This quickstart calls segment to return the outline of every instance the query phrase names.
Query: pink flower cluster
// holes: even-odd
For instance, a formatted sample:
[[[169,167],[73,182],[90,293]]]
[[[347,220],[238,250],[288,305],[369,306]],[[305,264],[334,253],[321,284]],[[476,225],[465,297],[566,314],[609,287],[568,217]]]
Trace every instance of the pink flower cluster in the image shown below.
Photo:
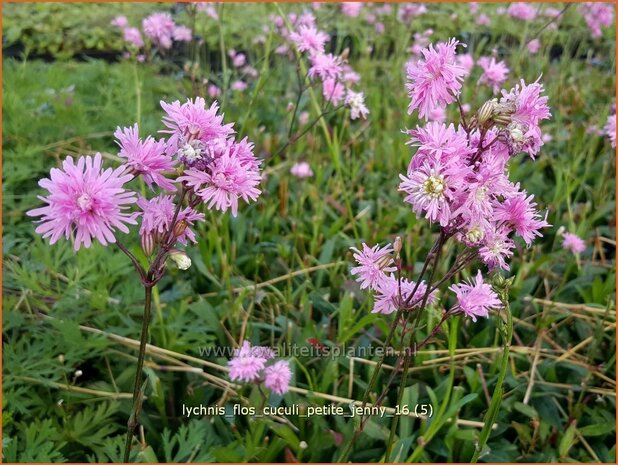
[[[523,21],[530,21],[534,20],[537,16],[537,9],[539,8],[524,2],[516,2],[511,4],[506,11],[507,14],[516,19]]]
[[[465,315],[471,318],[473,322],[477,322],[477,317],[481,317],[488,318],[489,310],[497,310],[501,308],[502,304],[498,298],[497,294],[493,291],[490,285],[485,283],[479,269],[475,278],[467,282],[452,285],[449,289],[456,295],[457,302],[455,309],[460,311]]]
[[[430,39],[433,34],[433,29],[428,29],[422,32],[417,32],[413,34],[414,40],[413,44],[408,50],[409,52],[417,57],[421,55],[422,51],[430,44]]]
[[[174,41],[179,42],[190,42],[192,39],[192,33],[191,29],[185,26],[176,24],[169,13],[164,13],[158,12],[150,15],[142,20],[142,28],[145,36],[149,38],[153,45],[162,49],[170,49]],[[145,44],[142,34],[138,28],[130,26],[126,16],[119,16],[112,20],[111,25],[117,27],[122,31],[125,42],[134,48],[141,49]]]
[[[252,347],[248,341],[244,341],[241,347],[235,351],[234,357],[228,362],[230,379],[233,381],[240,381],[250,383],[258,383],[262,381],[266,387],[276,394],[282,395],[288,392],[292,374],[288,362],[281,360],[268,364],[274,359],[275,355],[273,351],[267,347],[257,346]]]
[[[605,28],[611,27],[614,21],[614,7],[611,3],[590,2],[579,4],[578,11],[583,17],[591,33],[592,37],[599,38],[602,36],[602,30]]]
[[[508,261],[513,254],[516,236],[529,246],[541,234],[540,229],[550,226],[538,209],[534,197],[508,178],[509,160],[521,151],[534,158],[543,144],[540,122],[551,116],[541,83],[526,84],[523,80],[510,91],[502,90],[502,98],[488,101],[467,121],[463,116],[459,126],[434,120],[407,132],[411,137],[408,144],[416,148],[405,175],[401,174],[400,190],[415,214],[440,225],[442,237],[456,239],[475,255],[489,270],[510,270]],[[420,116],[428,120],[429,112],[455,102],[468,71],[460,65],[456,53],[457,41],[452,39],[447,42],[431,45],[422,51],[423,58],[408,67],[409,113],[417,109]],[[426,293],[425,284],[396,279],[391,247],[369,247],[363,244],[363,251],[353,249],[358,266],[352,269],[363,289],[368,288],[376,293],[374,312],[391,313],[398,308],[411,309],[417,300],[415,292]],[[488,310],[501,306],[497,296],[483,280],[480,271],[474,281],[450,287],[457,297],[458,304],[451,311],[460,311],[475,320],[477,316],[487,316]],[[485,70],[481,81],[492,85],[496,93],[508,70],[505,65],[498,66],[494,59],[482,59],[480,64]],[[427,302],[434,302],[436,298],[433,289]]]
[[[351,269],[352,275],[356,275],[362,289],[368,289],[375,292],[374,306],[372,312],[375,313],[390,314],[394,312],[408,300],[411,307],[419,307],[427,288],[424,282],[417,283],[403,278],[400,284],[394,273],[397,269],[392,256],[393,250],[392,246],[388,245],[383,248],[378,246],[370,247],[363,243],[362,250],[351,248],[358,266]],[[431,304],[437,301],[437,295],[435,291],[429,294],[428,303]]]
[[[584,241],[580,237],[573,233],[563,232],[562,235],[563,239],[562,244],[563,248],[570,251],[576,255],[580,254],[585,251],[586,245]]]
[[[431,44],[426,48],[421,50],[422,58],[417,61],[409,61],[406,72],[408,81],[407,86],[411,100],[408,109],[408,114],[418,109],[420,118],[427,119],[431,111],[438,107],[443,107],[455,101],[461,89],[461,83],[466,73],[463,67],[456,62],[456,48],[459,44],[458,40],[452,39],[445,43],[438,43],[436,47]]]
[[[291,167],[290,172],[291,174],[299,178],[306,178],[311,177],[314,175],[313,171],[310,166],[307,162],[300,162],[295,164]]]
[[[425,5],[421,3],[403,3],[399,4],[399,8],[397,13],[397,17],[399,21],[405,24],[410,24],[413,18],[420,16],[426,13],[427,9]]]
[[[498,61],[493,57],[480,57],[476,63],[483,69],[483,73],[479,79],[478,83],[488,85],[492,88],[493,93],[497,94],[508,77],[509,69],[504,61]]]
[[[274,17],[273,19],[278,31],[298,52],[307,56],[310,66],[308,70],[309,79],[321,81],[323,98],[326,103],[333,106],[344,105],[350,109],[350,119],[365,118],[370,113],[365,104],[364,93],[352,90],[352,86],[360,81],[360,77],[346,62],[345,57],[326,52],[325,44],[330,41],[329,35],[317,29],[314,16],[309,11],[301,15],[290,14],[287,18],[287,23],[291,25],[291,31],[286,27],[286,21],[280,17]],[[281,51],[289,51],[286,44]]]
[[[233,217],[237,215],[239,201],[255,201],[262,191],[258,188],[261,178],[259,167],[261,163],[253,154],[254,145],[245,138],[238,142],[234,142],[232,124],[222,124],[223,116],[217,114],[219,105],[215,102],[207,109],[205,99],[199,97],[181,104],[178,100],[170,104],[163,102],[161,104],[166,114],[162,121],[167,128],[164,132],[170,134],[167,144],[167,155],[176,157],[184,168],[184,172],[177,180],[184,183],[208,208],[224,211],[231,209]]]
[[[216,103],[206,109],[204,99],[198,97],[183,104],[160,102],[166,114],[163,120],[169,138],[157,140],[151,136],[140,138],[138,125],[117,129],[114,134],[120,149],[118,155],[124,163],[116,169],[103,168],[101,155],[80,157],[76,164],[70,156],[63,162],[62,169],[52,168],[49,179],[42,179],[39,183],[50,195],[38,197],[48,205],[28,211],[28,216],[41,217],[36,231],[54,243],[63,235],[68,240],[74,232],[74,248],[90,247],[93,237],[103,245],[116,242],[115,229],[128,234],[127,224],[136,224],[138,217],[142,219],[140,233],[143,250],[148,256],[175,223],[182,225],[173,233],[180,244],[197,241],[191,227],[196,221],[204,221],[204,215],[194,210],[201,202],[208,208],[223,211],[230,209],[236,217],[239,200],[254,201],[260,194],[260,161],[253,155],[253,145],[246,138],[239,142],[233,141],[233,124],[224,124]],[[124,185],[140,176],[153,192],[158,186],[163,192],[149,199],[139,196]],[[185,192],[179,202],[187,201],[188,207],[177,210],[172,194],[181,191]],[[142,211],[126,211],[135,203]]]

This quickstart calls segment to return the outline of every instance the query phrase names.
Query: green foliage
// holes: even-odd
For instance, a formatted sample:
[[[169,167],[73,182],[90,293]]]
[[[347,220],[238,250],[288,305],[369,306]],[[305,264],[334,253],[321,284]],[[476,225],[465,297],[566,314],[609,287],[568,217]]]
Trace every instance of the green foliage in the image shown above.
[[[124,47],[121,33],[110,26],[111,19],[122,13],[135,25],[139,25],[144,16],[156,9],[169,10],[169,6],[154,3],[116,3],[112,9],[109,5],[88,3],[75,3],[45,2],[43,3],[8,3],[3,6],[3,47],[13,45],[22,45],[26,53],[41,55],[49,54],[58,59],[68,59],[79,53],[116,52],[122,51]]]

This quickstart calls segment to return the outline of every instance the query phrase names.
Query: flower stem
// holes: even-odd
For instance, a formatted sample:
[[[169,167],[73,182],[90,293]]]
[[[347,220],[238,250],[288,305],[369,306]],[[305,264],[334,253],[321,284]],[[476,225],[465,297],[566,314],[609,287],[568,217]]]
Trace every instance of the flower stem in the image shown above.
[[[500,296],[504,306],[504,311],[506,315],[506,322],[501,322],[500,332],[503,340],[503,351],[500,370],[495,388],[490,403],[488,410],[484,418],[484,425],[480,432],[478,442],[475,447],[475,451],[470,463],[477,462],[489,437],[493,425],[498,414],[503,395],[503,383],[508,369],[509,355],[513,329],[513,322],[508,301],[508,294]]]
[[[435,257],[433,261],[431,274],[427,282],[427,288],[424,294],[422,303],[417,311],[412,328],[416,331],[421,316],[427,304],[432,285],[439,263],[443,246],[448,237],[442,230],[436,244]],[[415,345],[415,332],[412,331],[408,349],[403,355],[404,359],[404,364],[401,382],[399,388],[397,405],[402,405],[408,374],[408,370],[410,366]],[[385,454],[385,462],[389,461],[394,441],[395,433],[398,425],[399,417],[395,416],[391,424],[391,428]]]
[[[364,408],[368,401],[371,391],[378,379],[381,368],[386,358],[386,355],[396,331],[400,319],[403,313],[405,307],[409,306],[409,302],[405,302],[403,305],[399,305],[396,315],[390,326],[384,345],[385,349],[373,372],[373,374],[363,396],[362,405]],[[426,272],[434,253],[442,240],[442,236],[439,237],[433,245],[426,257],[421,271],[417,279],[417,283],[408,300],[414,295],[420,283]],[[363,430],[367,420],[361,419],[359,427],[355,429],[353,437],[348,443],[346,448],[338,459],[339,462],[345,462],[351,452],[357,438]],[[390,385],[394,377],[391,376],[386,386],[378,397],[378,401],[373,405],[378,405],[385,396]]]
[[[134,430],[139,422],[139,415],[143,398],[141,394],[142,389],[143,367],[148,336],[148,329],[150,320],[150,316],[152,296],[152,286],[147,284],[144,286],[145,292],[145,296],[143,317],[138,359],[137,367],[135,376],[131,415],[128,422],[128,425],[125,447],[123,462],[128,462],[130,454],[131,446]]]

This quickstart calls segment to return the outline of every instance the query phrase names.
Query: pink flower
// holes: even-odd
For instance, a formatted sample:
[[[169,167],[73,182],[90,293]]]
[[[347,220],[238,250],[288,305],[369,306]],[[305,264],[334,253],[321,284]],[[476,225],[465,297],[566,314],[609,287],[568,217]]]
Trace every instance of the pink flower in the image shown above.
[[[561,15],[561,10],[556,8],[548,7],[549,8],[545,8],[542,12],[543,15],[550,18],[556,18]]]
[[[216,3],[217,2],[194,2],[197,6],[197,11],[206,13],[210,18],[214,20],[218,20],[219,18],[218,14],[215,7]]]
[[[224,152],[209,165],[209,172],[192,169],[185,170],[183,176],[179,177],[177,181],[186,182],[210,209],[214,209],[224,212],[231,208],[233,217],[237,216],[239,198],[248,203],[257,199],[261,192],[258,188],[261,178],[258,170],[246,163],[233,154],[229,146]]]
[[[231,88],[234,91],[242,92],[247,89],[247,84],[243,81],[241,80],[237,80],[232,83]]]
[[[262,347],[252,347],[248,341],[244,341],[240,349],[236,349],[234,357],[228,362],[230,379],[233,381],[238,381],[253,382],[258,380],[267,360],[273,356],[273,354],[269,354],[267,349]]]
[[[154,13],[143,19],[142,26],[145,33],[152,41],[156,45],[164,49],[168,49],[171,48],[174,30],[176,26],[170,14],[166,13]]]
[[[246,55],[242,53],[238,53],[233,56],[232,61],[233,66],[237,68],[244,66],[246,63]]]
[[[215,98],[221,95],[221,91],[217,86],[213,84],[209,84],[207,88],[207,90],[209,97],[214,98]]]
[[[480,57],[477,63],[483,69],[483,73],[480,77],[478,83],[481,84],[486,84],[492,87],[492,90],[494,94],[498,93],[502,85],[506,80],[508,76],[509,70],[504,61],[497,62],[494,57]]]
[[[416,215],[421,216],[425,211],[425,217],[431,222],[439,222],[441,226],[446,227],[451,219],[451,204],[455,194],[461,187],[465,173],[460,167],[446,167],[438,161],[432,160],[427,160],[417,169],[408,171],[408,176],[400,175],[401,182],[398,190],[407,194],[404,201],[411,204]]]
[[[584,241],[577,235],[572,233],[565,232],[562,234],[563,238],[562,245],[566,250],[570,250],[574,254],[579,254],[585,251],[586,245]]]
[[[495,219],[503,221],[517,233],[525,242],[529,247],[536,236],[542,237],[542,234],[538,231],[542,228],[552,226],[546,221],[547,213],[542,220],[539,212],[535,208],[537,204],[533,201],[534,195],[528,195],[524,190],[511,197],[506,198],[503,203],[499,203],[494,210],[495,214]]]
[[[438,106],[430,110],[429,111],[427,115],[427,119],[432,122],[437,122],[442,123],[446,121],[447,117],[446,108]]]
[[[399,285],[398,281],[393,275],[389,275],[385,281],[380,284],[376,294],[372,313],[390,314],[396,311],[399,307],[403,307],[410,298],[409,306],[412,308],[420,306],[424,298],[427,288],[425,282],[421,281],[418,285],[413,281],[402,278],[401,285],[401,301],[399,297]],[[431,305],[437,301],[437,291],[435,290],[428,295],[426,304]],[[416,292],[412,293],[416,287]]]
[[[345,64],[342,67],[342,80],[348,84],[354,84],[360,82],[360,75],[352,69],[349,65]]]
[[[364,94],[361,92],[355,92],[348,89],[346,94],[345,103],[350,109],[350,118],[354,120],[360,117],[366,119],[369,112],[368,108],[364,105]]]
[[[299,162],[301,163],[296,163],[291,167],[290,172],[293,175],[299,178],[303,178],[312,177],[314,174],[310,166],[307,162]]]
[[[28,216],[41,217],[36,232],[50,238],[50,244],[55,244],[63,233],[67,240],[74,228],[76,230],[74,249],[78,251],[82,243],[88,249],[91,245],[93,237],[105,246],[116,241],[114,234],[116,228],[125,233],[129,231],[125,224],[136,224],[136,213],[123,213],[127,206],[136,202],[135,193],[124,189],[123,185],[132,179],[132,175],[126,173],[126,166],[121,166],[115,169],[109,168],[103,171],[101,154],[97,153],[94,158],[87,156],[79,158],[76,165],[70,156],[63,161],[62,169],[52,168],[50,172],[50,178],[45,178],[39,181],[39,185],[50,192],[47,197],[39,196],[47,205],[27,212]]]
[[[491,19],[486,14],[482,13],[477,17],[476,24],[480,26],[489,26],[491,23]]]
[[[616,149],[616,115],[614,114],[609,116],[606,124],[604,128],[604,132],[609,138],[611,142],[611,146]]]
[[[537,54],[540,49],[540,40],[538,39],[534,39],[529,42],[528,41],[527,47],[528,51],[532,54]]]
[[[341,8],[342,12],[345,16],[352,17],[358,17],[363,6],[362,2],[341,2]]]
[[[178,100],[170,104],[162,101],[160,103],[166,114],[162,121],[168,129],[160,132],[171,133],[168,143],[168,152],[174,154],[180,149],[193,142],[197,142],[198,147],[193,147],[197,153],[191,154],[200,159],[208,147],[214,144],[219,145],[225,141],[227,137],[234,133],[233,124],[223,124],[223,116],[217,114],[219,108],[216,101],[207,110],[204,98],[198,97],[194,101],[190,99],[182,105]]]
[[[479,254],[481,259],[490,269],[499,268],[508,271],[510,270],[510,266],[506,263],[506,259],[511,257],[513,254],[512,250],[515,246],[514,242],[508,238],[508,233],[506,229],[502,228],[490,232],[483,238],[483,244],[479,249]]]
[[[176,207],[173,201],[173,197],[168,195],[160,195],[149,200],[143,197],[138,198],[137,205],[141,208],[142,224],[140,230],[140,235],[144,235],[151,234],[155,236],[165,234],[169,229],[173,220]],[[194,233],[190,227],[196,221],[204,221],[205,216],[191,208],[187,207],[179,211],[177,221],[186,221],[187,227],[181,235],[176,239],[183,244],[187,244],[187,239],[194,243],[197,242]]]
[[[478,317],[483,317],[487,318],[489,310],[496,310],[503,307],[496,293],[492,290],[490,284],[485,284],[480,269],[475,279],[461,284],[454,284],[449,289],[455,293],[457,298],[457,303],[455,307],[457,310],[462,312],[476,322]]]
[[[407,77],[408,81],[406,85],[411,99],[408,109],[409,114],[418,109],[420,117],[427,119],[428,112],[438,106],[445,106],[455,101],[456,97],[461,88],[461,82],[466,73],[464,69],[456,63],[456,54],[455,50],[459,42],[453,38],[446,42],[438,43],[435,49],[431,43],[428,48],[422,50],[423,58],[416,63],[409,63],[407,67]]]
[[[257,78],[259,73],[258,73],[257,69],[254,68],[248,65],[244,67],[243,66],[242,71],[244,74],[253,78]]]
[[[123,30],[123,39],[128,43],[138,48],[143,47],[144,43],[142,36],[140,32],[137,28],[133,27],[128,27]]]
[[[324,52],[324,44],[330,40],[328,34],[317,30],[314,26],[300,26],[297,32],[293,32],[290,34],[290,38],[295,44],[299,52],[308,52],[311,54],[320,54]]]
[[[192,39],[192,33],[191,29],[185,26],[180,25],[174,27],[173,32],[173,40],[180,42],[190,42]]]
[[[162,175],[166,173],[172,173],[175,169],[175,162],[166,153],[167,146],[164,140],[155,141],[150,135],[143,142],[139,137],[139,132],[138,125],[136,124],[131,128],[117,128],[114,134],[117,143],[120,147],[119,157],[127,159],[127,166],[131,168],[136,175],[142,175],[147,185],[151,188],[153,183],[166,190],[171,191],[175,191],[176,189],[173,183]]]
[[[461,54],[456,56],[456,61],[459,66],[463,68],[467,76],[471,71],[474,66],[475,62],[475,61],[472,55],[468,53],[466,54]]]
[[[338,80],[334,78],[328,78],[323,81],[323,85],[322,90],[324,99],[328,102],[335,106],[340,104],[344,98],[345,92],[345,86]]]
[[[308,71],[309,78],[313,79],[318,76],[321,80],[325,80],[329,78],[337,78],[342,70],[340,59],[332,54],[317,53],[311,56],[309,60],[311,65]]]
[[[276,394],[282,395],[288,392],[292,374],[287,361],[278,361],[264,370],[264,386]]]
[[[128,20],[125,16],[121,15],[116,17],[112,20],[110,24],[115,27],[117,27],[121,29],[123,29],[129,25]]]
[[[290,21],[292,22],[300,27],[300,26],[315,27],[316,23],[315,17],[312,13],[308,11],[304,11],[298,18],[297,21]]]
[[[288,45],[286,44],[282,44],[275,49],[275,53],[279,55],[286,55],[289,51],[290,50]]]
[[[225,150],[229,150],[230,156],[238,159],[240,163],[248,169],[258,171],[261,164],[261,160],[257,159],[253,152],[254,152],[254,144],[249,141],[247,137],[244,137],[241,141],[237,142],[230,140],[228,140]]]
[[[410,22],[413,17],[417,17],[426,13],[427,9],[424,4],[416,3],[405,3],[401,4],[398,12],[398,20],[406,24]]]
[[[538,83],[538,80],[532,84],[526,85],[522,78],[520,82],[521,86],[517,85],[509,92],[502,90],[503,97],[500,99],[500,103],[505,105],[514,107],[514,112],[511,117],[512,121],[507,128],[510,135],[509,143],[513,152],[523,151],[529,154],[533,160],[543,144],[542,135],[539,124],[541,120],[548,119],[551,115],[548,105],[548,96],[540,96],[544,90],[543,85]]]
[[[409,171],[417,169],[428,159],[440,162],[446,166],[454,162],[462,162],[467,160],[474,150],[468,143],[468,136],[462,127],[456,130],[453,124],[447,126],[443,123],[435,122],[429,122],[423,127],[417,126],[416,130],[409,130],[408,133],[412,138],[406,144],[419,148],[409,164]]]
[[[524,21],[530,21],[535,19],[537,15],[537,9],[529,4],[522,2],[518,2],[514,3],[511,3],[509,7],[506,12],[512,17]]]
[[[309,120],[309,116],[310,116],[308,112],[304,111],[299,114],[298,120],[300,125],[303,126],[307,124]]]
[[[394,261],[392,257],[393,248],[390,244],[381,249],[378,244],[371,248],[364,243],[362,245],[362,251],[352,247],[351,249],[354,253],[353,256],[359,266],[352,268],[350,273],[357,276],[356,281],[360,283],[360,288],[363,289],[369,288],[375,290],[379,289],[381,285],[385,284],[388,278],[386,273],[392,273],[398,269],[394,266]]]

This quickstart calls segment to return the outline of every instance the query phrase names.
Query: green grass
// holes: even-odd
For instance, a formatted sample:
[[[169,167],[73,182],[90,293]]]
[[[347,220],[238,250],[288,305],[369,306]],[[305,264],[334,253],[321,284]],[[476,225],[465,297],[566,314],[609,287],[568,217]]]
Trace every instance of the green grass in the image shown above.
[[[594,43],[574,8],[567,11],[558,31],[541,31],[542,50],[531,56],[523,46],[543,24],[542,20],[528,27],[495,16],[490,35],[478,34],[466,5],[434,5],[409,28],[388,17],[386,36],[374,36],[371,25],[330,13],[326,5],[317,14],[319,27],[338,34],[337,48],[351,47],[350,64],[363,76],[360,84],[371,112],[367,121],[351,122],[343,110],[326,118],[332,143],[327,144],[320,124],[281,154],[275,155],[286,142],[291,115],[285,107],[296,99],[296,71],[287,58],[275,56],[264,61],[267,45],[252,45],[253,36],[276,10],[273,5],[224,6],[222,29],[223,47],[243,50],[261,75],[245,93],[227,92],[223,98],[225,119],[256,143],[256,154],[265,159],[263,193],[256,204],[242,206],[238,217],[207,213],[207,221],[198,227],[199,245],[187,250],[194,264],[188,273],[170,269],[155,298],[150,343],[157,348],[147,354],[147,384],[143,415],[144,445],[136,460],[155,461],[333,461],[352,436],[356,420],[332,417],[249,420],[244,417],[182,418],[182,404],[260,405],[261,393],[250,385],[234,393],[228,389],[223,358],[202,358],[199,348],[234,345],[244,337],[255,344],[308,346],[311,337],[330,347],[380,345],[392,320],[371,314],[372,300],[350,279],[351,245],[384,243],[403,236],[403,260],[417,272],[437,233],[408,209],[397,191],[399,172],[404,172],[412,153],[401,130],[416,126],[415,116],[408,116],[403,71],[412,32],[434,28],[436,41],[457,34],[475,57],[500,50],[511,69],[508,84],[542,77],[554,116],[542,128],[553,137],[535,162],[520,154],[511,164],[511,176],[534,194],[552,226],[529,250],[520,244],[511,266],[510,308],[514,317],[514,333],[501,406],[481,461],[615,461],[615,155],[607,139],[585,132],[588,125],[604,126],[615,96],[614,29]],[[122,453],[131,392],[137,352],[129,340],[139,340],[142,292],[124,255],[111,248],[96,247],[74,253],[69,243],[45,244],[24,212],[39,204],[37,181],[66,156],[100,151],[114,163],[113,129],[141,120],[143,135],[161,130],[159,100],[185,99],[203,91],[201,79],[230,83],[236,75],[221,76],[209,53],[200,56],[199,80],[193,81],[181,69],[165,63],[52,62],[5,60],[3,64],[3,449],[4,461],[119,461]],[[393,449],[397,461],[470,461],[481,427],[488,405],[484,385],[491,397],[498,376],[502,350],[497,315],[487,320],[454,322],[414,359],[403,396],[407,404],[432,404],[440,423],[402,416]],[[333,398],[362,400],[374,365],[343,357],[300,357],[292,361],[296,391],[267,401],[284,405],[328,405]],[[350,457],[354,461],[378,461],[384,457],[391,419],[371,418]],[[588,248],[579,260],[560,247],[559,226],[586,238]],[[475,109],[491,96],[489,90],[475,85],[479,71],[476,67],[461,98]],[[292,162],[307,159],[316,175],[305,182],[288,175]],[[217,26],[204,17],[198,25],[214,48],[219,46]],[[421,319],[420,338],[439,320],[439,308],[430,308]],[[379,394],[391,371],[383,370],[372,398]],[[395,407],[397,377],[384,405]],[[124,240],[138,254],[139,242],[135,234]],[[300,108],[317,116],[306,95]],[[269,52],[281,43],[274,35]],[[459,17],[445,21],[455,11]]]

